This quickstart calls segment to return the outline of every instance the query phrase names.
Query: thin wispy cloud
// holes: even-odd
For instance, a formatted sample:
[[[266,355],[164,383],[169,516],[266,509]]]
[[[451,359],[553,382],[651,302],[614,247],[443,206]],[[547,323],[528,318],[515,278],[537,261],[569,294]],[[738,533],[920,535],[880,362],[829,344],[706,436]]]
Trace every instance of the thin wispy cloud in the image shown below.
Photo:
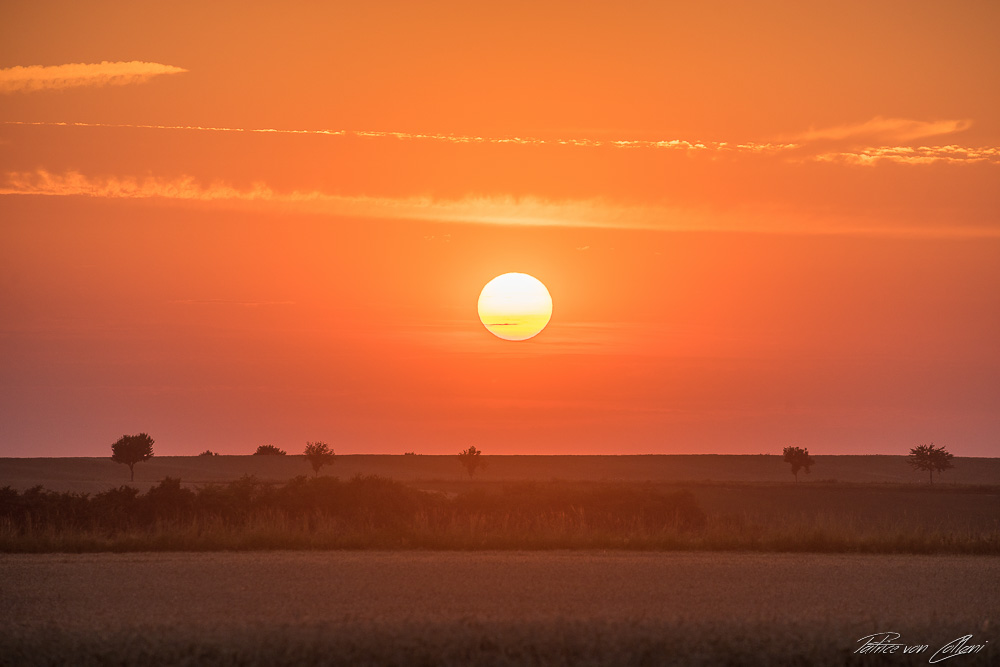
[[[901,118],[885,118],[878,116],[865,122],[815,129],[789,137],[784,140],[797,146],[788,152],[789,160],[823,162],[854,166],[870,167],[882,163],[891,163],[913,165],[990,163],[1000,164],[1000,148],[963,146],[955,144],[939,145],[913,145],[921,140],[955,134],[969,129],[973,122],[968,119],[925,121]]]
[[[512,136],[501,137],[366,130],[324,129],[246,128],[214,126],[8,121],[1,121],[4,125],[115,128],[224,133],[311,135],[331,137],[352,137],[445,143],[535,146],[563,146],[575,148],[609,148],[627,150],[663,150],[710,156],[782,156],[793,162],[806,161],[833,162],[855,166],[872,166],[881,162],[921,165],[940,163],[969,163],[986,162],[1000,164],[1000,147],[976,147],[953,145],[907,146],[898,144],[920,138],[962,131],[970,125],[970,121],[925,122],[905,119],[876,119],[865,123],[811,131],[796,136],[795,140],[768,142],[712,142],[682,139],[642,140],[617,140],[578,138],[547,138]]]
[[[233,205],[271,206],[277,208],[344,217],[423,220],[535,226],[636,227],[659,227],[651,222],[654,215],[644,207],[612,206],[598,201],[573,201],[553,202],[533,197],[467,197],[459,199],[441,199],[429,197],[382,197],[337,195],[314,191],[277,192],[261,182],[243,190],[224,183],[201,184],[192,177],[170,179],[154,178],[91,177],[72,171],[60,174],[39,170],[32,172],[9,172],[0,180],[0,195],[75,196],[115,199],[167,199],[194,202],[227,202]]]
[[[139,61],[117,62],[103,61],[95,64],[75,63],[52,66],[18,66],[0,69],[0,93],[27,92],[88,86],[125,85],[142,83],[155,76],[187,72],[183,68],[157,63]]]
[[[142,179],[111,177],[91,177],[72,171],[61,174],[54,174],[42,169],[32,172],[8,172],[0,189],[0,194],[17,194],[63,196],[83,196],[105,198],[125,198],[132,199],[161,198],[208,201],[219,200],[272,200],[277,196],[272,190],[262,185],[244,191],[222,184],[203,186],[190,177],[171,179],[149,178]]]
[[[166,125],[63,122],[2,121],[8,125],[117,128],[213,132],[312,135],[341,137],[345,136],[416,141],[427,141],[456,144],[482,144],[536,146],[565,146],[585,148],[658,149],[694,152],[737,152],[772,153],[798,147],[794,144],[709,142],[674,138],[658,140],[606,140],[568,137],[546,138],[523,136],[489,136],[366,130],[320,129],[242,128],[215,126]]]
[[[798,143],[822,141],[834,141],[855,140],[868,142],[899,143],[909,142],[929,137],[946,135],[964,131],[971,127],[972,121],[967,119],[928,121],[899,118],[885,118],[878,116],[865,122],[810,130],[793,137],[791,141]]]
[[[718,210],[660,204],[636,205],[618,203],[599,198],[554,200],[537,197],[492,196],[459,198],[346,196],[314,191],[279,192],[259,183],[243,190],[221,182],[204,185],[190,177],[172,179],[150,178],[91,177],[75,172],[56,174],[40,170],[32,172],[13,172],[0,176],[0,195],[55,196],[76,196],[113,199],[160,199],[225,206],[229,208],[317,214],[346,219],[357,218],[522,226],[592,228],[674,231],[693,231],[828,235],[865,235],[939,237],[999,237],[999,228],[950,226],[909,228],[891,228],[868,222],[855,216],[804,221],[801,216],[775,210],[751,209]]]
[[[1000,164],[1000,148],[973,148],[954,145],[947,146],[923,146],[911,147],[901,146],[872,148],[855,151],[839,152],[835,151],[819,153],[811,158],[816,161],[868,166],[881,162],[890,162],[914,165],[944,163],[966,164],[973,163],[989,163]]]

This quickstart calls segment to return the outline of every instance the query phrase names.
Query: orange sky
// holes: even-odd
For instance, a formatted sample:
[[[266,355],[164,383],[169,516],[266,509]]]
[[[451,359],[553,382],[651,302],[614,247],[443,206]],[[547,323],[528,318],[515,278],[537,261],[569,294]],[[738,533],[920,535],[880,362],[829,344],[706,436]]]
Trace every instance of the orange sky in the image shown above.
[[[489,453],[777,453],[786,445],[808,446],[812,453],[901,453],[932,440],[963,456],[1000,456],[1000,81],[1000,5],[983,2],[841,3],[822,11],[800,2],[771,2],[736,10],[731,3],[576,3],[536,3],[244,3],[4,3],[0,18],[0,456],[103,456],[121,433],[150,432],[159,454],[248,453],[267,442],[297,453],[306,440],[327,440],[338,453],[453,453],[473,444]],[[497,339],[478,322],[477,299],[486,281],[504,272],[526,272],[544,281],[553,298],[553,320],[538,337],[518,344]]]

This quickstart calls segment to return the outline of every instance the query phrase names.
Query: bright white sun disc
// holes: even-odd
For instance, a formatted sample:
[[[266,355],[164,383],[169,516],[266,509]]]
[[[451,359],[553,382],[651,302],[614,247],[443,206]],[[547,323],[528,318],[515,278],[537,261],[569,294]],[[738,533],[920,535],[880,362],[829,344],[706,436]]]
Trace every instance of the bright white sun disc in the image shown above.
[[[506,273],[495,278],[486,284],[479,297],[478,308],[480,319],[485,327],[493,334],[505,340],[520,341],[532,338],[543,330],[551,318],[552,306],[551,296],[543,283],[530,275],[522,273]]]

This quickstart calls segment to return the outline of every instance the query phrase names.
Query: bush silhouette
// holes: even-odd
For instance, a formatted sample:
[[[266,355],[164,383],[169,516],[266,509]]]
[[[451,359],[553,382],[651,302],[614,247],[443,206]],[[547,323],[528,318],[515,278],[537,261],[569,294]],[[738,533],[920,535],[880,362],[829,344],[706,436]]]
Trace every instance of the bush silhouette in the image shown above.
[[[287,455],[285,451],[273,445],[268,444],[266,445],[260,445],[254,453],[253,455],[278,455],[282,456]]]
[[[137,514],[139,490],[133,487],[123,485],[117,488],[96,494],[90,503],[91,507],[91,514],[100,517],[100,523],[105,527],[113,531],[119,531],[126,530],[134,526]]]
[[[466,470],[470,478],[474,475],[475,471],[483,464],[481,457],[482,452],[473,445],[467,449],[459,453],[458,457],[461,464]]]
[[[954,467],[952,461],[954,457],[944,446],[936,447],[932,443],[929,445],[922,445],[912,448],[907,459],[907,463],[916,470],[923,471],[928,471],[930,476],[930,483],[933,483],[933,473],[936,471],[940,473],[946,470]]]
[[[319,469],[325,465],[332,464],[335,456],[334,452],[325,442],[307,442],[305,447],[304,454],[314,471],[314,475],[318,476]]]
[[[804,469],[808,475],[810,472],[810,468],[814,462],[813,458],[809,454],[807,448],[793,447],[785,447],[783,451],[783,460],[791,465],[791,471],[795,477],[796,483],[798,480],[797,476],[800,469]]]
[[[564,484],[514,483],[499,488],[475,488],[454,497],[421,491],[382,476],[357,476],[345,482],[333,477],[301,476],[281,485],[248,476],[227,484],[207,485],[194,491],[183,487],[179,479],[166,478],[143,494],[128,485],[94,495],[50,492],[38,487],[22,492],[0,487],[0,524],[20,535],[35,534],[45,539],[76,531],[106,539],[150,545],[165,535],[174,535],[180,545],[192,540],[227,548],[234,544],[255,544],[253,536],[263,529],[292,548],[320,543],[398,546],[408,544],[474,546],[490,539],[493,544],[516,546],[571,543],[621,544],[631,536],[649,539],[701,530],[707,519],[690,491],[665,491],[651,484]]]
[[[112,444],[112,460],[117,463],[128,465],[130,472],[130,481],[134,481],[134,464],[153,458],[153,448],[154,441],[146,432],[135,435],[123,435],[119,440]]]
[[[145,495],[142,503],[148,520],[174,520],[190,517],[194,508],[195,494],[191,490],[182,488],[180,478],[165,477],[158,485],[151,488]]]

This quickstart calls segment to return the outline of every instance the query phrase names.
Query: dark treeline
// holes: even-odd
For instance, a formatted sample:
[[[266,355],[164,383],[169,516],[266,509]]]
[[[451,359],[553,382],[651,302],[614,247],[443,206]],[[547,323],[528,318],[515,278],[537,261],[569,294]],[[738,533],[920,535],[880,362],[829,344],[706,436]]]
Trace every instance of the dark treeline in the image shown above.
[[[997,497],[991,493],[945,492],[943,488],[877,487],[825,484],[721,487],[706,485],[689,490],[648,483],[523,482],[500,485],[471,483],[457,493],[423,491],[383,477],[365,476],[343,481],[333,477],[302,477],[278,484],[248,477],[226,484],[185,488],[179,479],[167,478],[143,494],[128,485],[93,495],[55,492],[36,487],[20,493],[10,487],[0,489],[0,552],[171,551],[302,549],[558,549],[741,550],[778,552],[939,553],[1000,554],[1000,528],[987,508]],[[983,516],[959,521],[971,508]],[[733,509],[733,491],[738,495],[738,509]]]
[[[651,486],[608,484],[580,488],[529,483],[510,484],[494,491],[474,490],[452,496],[416,490],[384,477],[364,476],[345,481],[328,477],[298,477],[280,485],[248,477],[223,485],[208,485],[195,490],[182,487],[181,480],[169,477],[143,494],[133,487],[123,486],[97,494],[59,493],[36,487],[20,493],[8,486],[0,490],[0,519],[8,529],[23,534],[40,531],[97,531],[111,535],[195,524],[240,528],[265,519],[307,531],[319,525],[329,528],[392,530],[405,535],[410,528],[440,528],[470,525],[508,531],[545,530],[555,523],[587,530],[616,531],[686,530],[702,526],[706,518],[690,492],[659,490]]]

